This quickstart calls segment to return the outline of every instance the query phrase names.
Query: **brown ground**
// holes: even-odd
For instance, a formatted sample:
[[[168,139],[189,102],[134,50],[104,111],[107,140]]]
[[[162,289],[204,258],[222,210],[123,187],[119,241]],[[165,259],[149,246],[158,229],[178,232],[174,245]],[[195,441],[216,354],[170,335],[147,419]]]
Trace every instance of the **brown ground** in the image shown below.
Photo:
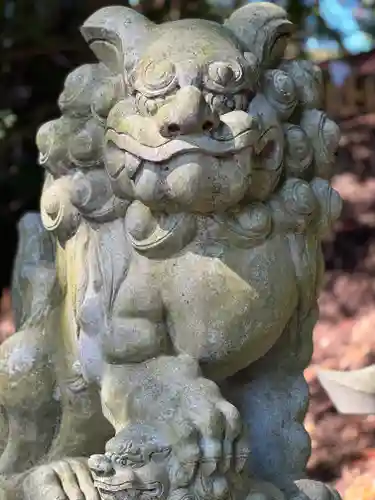
[[[325,250],[327,269],[325,287],[320,298],[321,318],[315,330],[315,350],[311,366],[305,372],[311,391],[311,406],[305,423],[312,438],[313,453],[309,465],[309,470],[311,475],[329,482],[334,482],[346,500],[375,500],[375,415],[367,417],[339,416],[316,379],[315,372],[317,366],[344,370],[360,368],[375,363],[375,263],[375,178],[355,175],[348,172],[344,172],[335,178],[333,184],[345,200],[343,215],[332,239],[325,244]]]
[[[373,277],[375,273],[375,176],[355,175],[349,172],[343,172],[334,179],[334,185],[340,192],[346,202],[343,216],[331,240],[326,242],[325,251],[327,267],[326,284],[320,300],[321,319],[315,330],[315,352],[311,366],[305,371],[311,390],[311,405],[306,421],[307,428],[311,435],[313,451],[309,466],[309,472],[312,477],[336,484],[345,500],[375,500],[375,416],[363,417],[339,416],[315,378],[316,366],[344,369],[359,368],[375,362],[375,281]],[[0,320],[0,340],[13,331],[9,294],[4,294],[2,302]]]

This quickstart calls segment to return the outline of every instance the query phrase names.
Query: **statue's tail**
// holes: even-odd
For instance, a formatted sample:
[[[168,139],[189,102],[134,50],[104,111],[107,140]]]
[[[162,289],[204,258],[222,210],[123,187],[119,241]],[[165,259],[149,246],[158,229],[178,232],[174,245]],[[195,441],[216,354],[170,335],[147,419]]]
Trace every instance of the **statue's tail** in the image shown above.
[[[56,271],[54,265],[55,250],[53,241],[42,225],[39,214],[26,214],[19,223],[19,241],[13,276],[12,291],[13,307],[17,331],[0,346],[0,444],[3,450],[0,460],[0,474],[12,474],[22,471],[35,464],[46,451],[52,440],[59,412],[59,403],[53,399],[55,383],[50,354],[52,348],[48,319],[59,293],[57,289]]]

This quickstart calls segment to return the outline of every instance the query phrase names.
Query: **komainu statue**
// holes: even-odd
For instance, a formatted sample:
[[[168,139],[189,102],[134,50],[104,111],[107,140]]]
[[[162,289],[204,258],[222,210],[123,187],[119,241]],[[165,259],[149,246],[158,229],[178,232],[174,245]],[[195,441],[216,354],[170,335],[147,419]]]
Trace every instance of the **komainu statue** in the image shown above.
[[[29,274],[27,291],[20,294],[28,314],[17,333],[0,347],[0,397],[9,440],[0,461],[2,498],[8,500],[127,500],[133,498],[163,500],[334,500],[340,497],[326,485],[305,478],[311,443],[303,425],[309,394],[303,373],[312,355],[312,331],[318,316],[317,299],[323,271],[320,240],[340,214],[341,200],[329,183],[340,133],[322,109],[322,79],[319,69],[310,62],[283,58],[293,27],[282,8],[270,3],[251,3],[237,10],[224,24],[190,19],[156,25],[132,9],[118,6],[98,10],[83,25],[82,34],[99,62],[81,66],[69,74],[59,99],[61,117],[42,125],[37,134],[40,164],[46,171],[41,201],[42,239],[50,234],[55,245],[53,263],[41,258],[36,272]]]

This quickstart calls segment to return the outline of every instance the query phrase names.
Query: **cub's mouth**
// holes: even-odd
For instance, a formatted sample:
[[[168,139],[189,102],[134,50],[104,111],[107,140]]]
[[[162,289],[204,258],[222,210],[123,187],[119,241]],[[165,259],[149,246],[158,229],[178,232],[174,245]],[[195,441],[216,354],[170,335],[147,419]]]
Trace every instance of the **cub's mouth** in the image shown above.
[[[101,479],[95,478],[95,486],[99,491],[105,495],[113,493],[122,492],[125,497],[133,497],[137,496],[137,492],[140,495],[146,492],[148,497],[159,497],[162,493],[163,489],[162,485],[158,482],[150,483],[146,485],[140,484],[136,484],[128,482],[121,482],[117,483],[113,482],[108,482]]]

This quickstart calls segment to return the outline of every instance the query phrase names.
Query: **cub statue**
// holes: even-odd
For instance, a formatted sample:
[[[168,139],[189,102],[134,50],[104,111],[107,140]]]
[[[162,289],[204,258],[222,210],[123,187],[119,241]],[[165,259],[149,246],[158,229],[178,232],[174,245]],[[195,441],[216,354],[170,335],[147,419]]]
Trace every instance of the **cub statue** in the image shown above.
[[[310,454],[310,440],[303,426],[309,392],[303,374],[312,354],[312,331],[318,316],[317,300],[323,272],[321,241],[341,212],[341,200],[329,183],[340,136],[338,126],[321,110],[323,85],[320,70],[311,62],[283,58],[293,27],[282,8],[268,2],[250,3],[234,12],[222,25],[211,21],[188,19],[156,25],[132,9],[118,6],[100,9],[87,20],[80,31],[99,62],[82,66],[69,73],[58,101],[62,116],[41,126],[37,135],[40,165],[46,170],[41,202],[41,216],[46,233],[51,234],[56,246],[53,282],[44,296],[47,306],[34,336],[28,324],[0,348],[1,402],[5,419],[12,417],[7,454],[0,459],[4,499],[37,500],[125,500],[132,498],[226,500],[339,500],[338,494],[327,486],[306,478],[306,464]],[[27,420],[33,433],[19,430]],[[17,350],[19,363],[9,363]],[[56,412],[47,411],[49,400]],[[43,426],[43,411],[49,415]]]

